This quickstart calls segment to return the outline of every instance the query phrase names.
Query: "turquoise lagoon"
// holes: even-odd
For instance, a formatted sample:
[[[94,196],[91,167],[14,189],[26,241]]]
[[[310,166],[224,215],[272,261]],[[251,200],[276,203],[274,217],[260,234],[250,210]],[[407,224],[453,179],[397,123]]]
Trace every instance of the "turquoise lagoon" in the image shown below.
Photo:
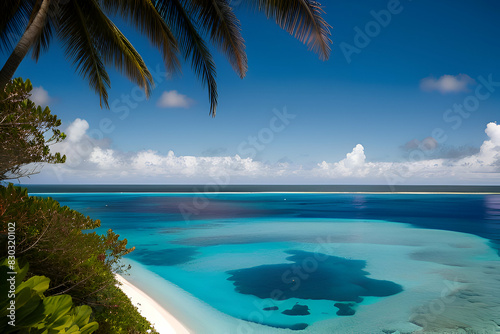
[[[133,265],[129,275],[125,277],[156,300],[195,333],[420,333],[495,333],[500,331],[500,195],[448,194],[324,194],[300,193],[58,193],[37,195],[49,196],[102,222],[102,231],[112,228],[137,249],[124,260]]]

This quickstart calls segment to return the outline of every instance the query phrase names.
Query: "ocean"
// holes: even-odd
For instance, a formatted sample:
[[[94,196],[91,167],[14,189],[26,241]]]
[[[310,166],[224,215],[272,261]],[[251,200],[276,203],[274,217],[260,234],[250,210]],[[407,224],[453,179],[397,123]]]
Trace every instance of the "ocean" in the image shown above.
[[[381,186],[225,186],[213,193],[204,193],[205,186],[27,186],[31,195],[55,198],[61,203],[101,221],[101,230],[113,229],[137,249],[124,260],[133,266],[127,279],[151,296],[195,333],[413,333],[422,329],[434,333],[497,333],[500,329],[500,196],[498,187],[459,187],[423,186],[392,188]]]

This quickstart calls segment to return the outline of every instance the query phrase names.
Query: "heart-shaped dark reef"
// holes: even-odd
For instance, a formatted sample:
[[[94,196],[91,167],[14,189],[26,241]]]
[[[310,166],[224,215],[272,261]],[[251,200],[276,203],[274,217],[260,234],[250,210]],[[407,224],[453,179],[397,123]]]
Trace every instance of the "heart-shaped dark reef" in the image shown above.
[[[367,277],[370,273],[364,270],[367,261],[349,259],[317,253],[294,250],[285,252],[292,255],[286,258],[293,263],[265,265],[230,271],[226,272],[231,276],[227,279],[232,281],[237,292],[256,296],[263,299],[284,300],[292,298],[319,300],[329,300],[337,302],[349,302],[360,303],[365,296],[385,297],[399,293],[403,290],[402,286],[393,282],[384,280],[378,280]],[[341,305],[339,315],[350,313],[345,307]]]

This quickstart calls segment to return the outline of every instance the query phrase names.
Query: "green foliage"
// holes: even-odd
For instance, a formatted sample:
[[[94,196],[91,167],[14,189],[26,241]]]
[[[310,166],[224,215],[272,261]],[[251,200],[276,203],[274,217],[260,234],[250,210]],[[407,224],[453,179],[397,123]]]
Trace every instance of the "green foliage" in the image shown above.
[[[29,99],[32,85],[29,79],[24,82],[22,78],[17,78],[10,82],[0,94],[0,180],[17,178],[35,173],[37,168],[37,164],[44,163],[63,163],[66,158],[59,153],[51,154],[50,146],[64,139],[66,135],[56,128],[61,125],[61,121],[56,115],[52,115],[48,107],[37,106]],[[27,168],[27,164],[34,164]]]
[[[28,264],[20,267],[16,261],[12,266],[17,274],[13,277],[10,273],[9,262],[7,258],[0,263],[0,274],[2,291],[9,291],[9,278],[14,277],[15,287],[15,298],[4,293],[0,297],[0,333],[50,334],[63,334],[67,333],[78,334],[89,334],[95,332],[99,327],[97,322],[90,322],[92,311],[90,307],[85,305],[74,307],[71,296],[64,295],[45,297],[44,293],[49,287],[50,279],[43,276],[34,276],[21,283],[28,272]],[[10,303],[15,300],[15,304]]]
[[[122,239],[110,229],[103,235],[91,230],[99,227],[101,223],[67,207],[61,207],[58,202],[50,198],[40,198],[27,195],[27,191],[11,185],[0,188],[0,257],[6,256],[7,223],[16,222],[16,255],[22,257],[30,263],[30,274],[50,277],[53,286],[45,292],[50,295],[70,294],[77,305],[85,304],[91,306],[94,312],[95,319],[100,325],[97,333],[144,333],[152,327],[138,312],[121,290],[116,287],[117,282],[112,272],[127,270],[120,262],[121,257],[131,252],[134,248],[127,248],[127,239]]]

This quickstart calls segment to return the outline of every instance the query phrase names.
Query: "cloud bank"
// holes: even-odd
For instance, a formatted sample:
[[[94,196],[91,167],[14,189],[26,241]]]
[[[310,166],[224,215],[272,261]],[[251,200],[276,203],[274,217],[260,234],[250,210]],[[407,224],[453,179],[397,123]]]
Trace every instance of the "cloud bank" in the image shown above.
[[[76,119],[66,130],[67,136],[66,140],[53,146],[53,150],[67,155],[67,164],[45,167],[37,182],[132,183],[148,182],[161,183],[179,183],[210,182],[222,179],[229,183],[240,182],[265,182],[272,181],[278,183],[282,180],[286,182],[357,183],[403,184],[420,183],[485,183],[500,179],[500,125],[492,122],[486,125],[485,133],[488,138],[482,144],[478,152],[458,159],[430,158],[427,151],[438,146],[429,144],[434,143],[429,137],[421,142],[411,142],[407,145],[409,159],[395,162],[374,162],[368,161],[363,144],[357,144],[342,160],[335,162],[322,161],[311,168],[305,168],[290,161],[273,163],[263,162],[237,155],[231,156],[178,156],[171,150],[164,154],[151,150],[145,150],[137,152],[124,152],[112,149],[107,140],[96,141],[88,136],[89,123],[81,119]]]

